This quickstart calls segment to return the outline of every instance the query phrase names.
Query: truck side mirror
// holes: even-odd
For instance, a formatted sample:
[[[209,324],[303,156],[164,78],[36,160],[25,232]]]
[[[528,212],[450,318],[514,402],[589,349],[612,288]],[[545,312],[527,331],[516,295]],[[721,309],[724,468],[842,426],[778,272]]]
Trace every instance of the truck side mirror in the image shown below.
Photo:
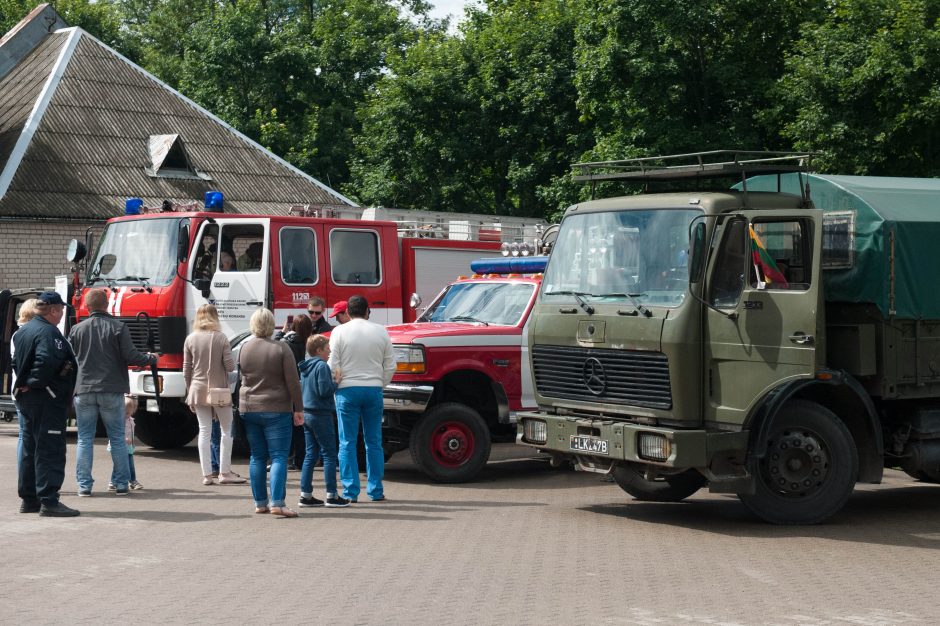
[[[178,231],[177,254],[177,262],[178,264],[186,261],[188,257],[189,245],[189,225],[181,224]]]
[[[196,289],[200,291],[203,297],[204,298],[208,299],[210,292],[211,280],[206,278],[200,278],[192,280],[193,284]]]
[[[705,223],[700,221],[694,225],[691,233],[690,242],[690,247],[691,251],[690,258],[689,275],[691,284],[697,283],[701,280],[704,267],[705,253],[706,249],[705,242]]]

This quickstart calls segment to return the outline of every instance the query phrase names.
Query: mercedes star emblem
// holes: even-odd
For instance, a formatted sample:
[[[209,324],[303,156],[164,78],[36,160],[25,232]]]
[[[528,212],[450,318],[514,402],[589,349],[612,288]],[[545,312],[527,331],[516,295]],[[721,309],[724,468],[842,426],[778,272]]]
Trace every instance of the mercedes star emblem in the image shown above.
[[[592,394],[599,396],[604,393],[606,386],[606,374],[602,364],[596,357],[591,357],[585,360],[582,370],[582,378],[585,385]]]

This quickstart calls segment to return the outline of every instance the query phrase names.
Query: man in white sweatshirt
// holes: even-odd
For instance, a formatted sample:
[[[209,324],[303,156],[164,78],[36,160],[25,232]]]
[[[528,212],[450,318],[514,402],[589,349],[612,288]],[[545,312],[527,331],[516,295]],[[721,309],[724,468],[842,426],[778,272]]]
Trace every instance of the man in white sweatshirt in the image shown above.
[[[348,299],[347,309],[350,321],[333,329],[329,339],[331,352],[328,363],[331,369],[340,380],[335,396],[340,444],[338,458],[344,498],[356,503],[361,489],[356,451],[356,444],[360,421],[362,426],[367,466],[367,495],[375,502],[386,500],[382,482],[384,474],[384,455],[382,440],[383,387],[391,381],[396,369],[392,344],[386,329],[381,325],[368,321],[369,307],[365,297],[357,295]]]

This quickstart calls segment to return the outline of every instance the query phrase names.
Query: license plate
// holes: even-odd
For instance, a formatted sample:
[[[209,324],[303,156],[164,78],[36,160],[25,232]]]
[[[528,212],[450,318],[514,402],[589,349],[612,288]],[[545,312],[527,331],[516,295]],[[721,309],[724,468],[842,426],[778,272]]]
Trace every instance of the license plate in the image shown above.
[[[608,441],[589,436],[579,435],[570,435],[570,449],[576,451],[608,455]]]

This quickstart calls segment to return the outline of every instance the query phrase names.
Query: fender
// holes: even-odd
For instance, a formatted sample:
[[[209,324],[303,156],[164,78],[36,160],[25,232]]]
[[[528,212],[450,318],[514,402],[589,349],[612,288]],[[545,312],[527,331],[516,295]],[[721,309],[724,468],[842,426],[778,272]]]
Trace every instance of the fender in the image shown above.
[[[880,483],[883,475],[884,444],[880,418],[871,399],[859,382],[845,371],[824,369],[819,372],[831,376],[827,379],[803,379],[789,382],[773,390],[762,399],[746,422],[745,427],[750,432],[748,456],[761,460],[766,454],[766,444],[777,414],[787,401],[793,398],[801,398],[814,401],[830,409],[844,421],[856,440],[859,457],[859,482]]]

